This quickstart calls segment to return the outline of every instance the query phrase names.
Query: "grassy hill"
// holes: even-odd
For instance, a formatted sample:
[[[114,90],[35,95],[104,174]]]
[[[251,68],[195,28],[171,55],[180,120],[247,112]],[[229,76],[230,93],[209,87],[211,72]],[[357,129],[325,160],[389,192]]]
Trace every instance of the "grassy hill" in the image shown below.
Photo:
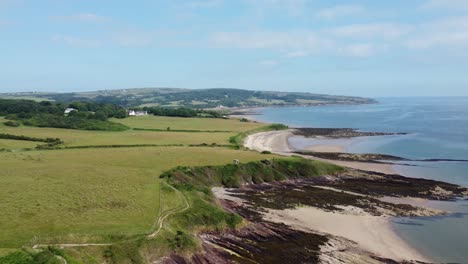
[[[217,107],[221,105],[227,107],[249,107],[272,106],[303,105],[342,104],[360,104],[375,103],[375,100],[367,98],[306,93],[289,92],[257,91],[224,88],[202,89],[160,88],[134,88],[132,89],[106,90],[91,92],[67,93],[10,93],[0,94],[0,98],[21,98],[39,100],[49,100],[65,102],[78,101],[89,101],[103,103],[112,103],[127,107],[150,107],[154,106],[175,107],[210,108]]]

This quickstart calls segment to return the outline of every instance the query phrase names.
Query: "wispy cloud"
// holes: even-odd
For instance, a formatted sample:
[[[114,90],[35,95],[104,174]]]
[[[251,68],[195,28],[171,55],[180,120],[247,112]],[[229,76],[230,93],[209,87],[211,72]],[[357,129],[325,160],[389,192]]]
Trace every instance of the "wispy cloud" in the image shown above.
[[[275,10],[279,10],[284,11],[287,15],[294,16],[298,16],[303,14],[306,9],[307,0],[244,0],[244,2],[251,6],[260,11]]]
[[[317,17],[323,19],[334,19],[352,15],[363,13],[366,9],[362,6],[356,5],[338,5],[332,7],[321,9],[316,15]]]
[[[365,43],[361,44],[353,44],[345,46],[342,48],[340,48],[340,51],[343,55],[355,57],[369,57],[373,55],[377,52],[377,49],[375,45],[371,43]]]
[[[69,36],[63,36],[57,35],[52,37],[52,41],[56,43],[60,43],[75,47],[84,48],[94,48],[101,47],[103,43],[101,41],[92,39],[88,39],[79,37]]]
[[[464,9],[468,9],[468,1],[466,0],[427,0],[427,1],[423,3],[421,7],[424,9],[441,9],[441,8],[457,10]]]
[[[87,22],[99,22],[108,21],[111,19],[108,17],[99,15],[92,13],[76,13],[78,14],[74,14],[66,16],[54,16],[49,18],[53,20],[64,21],[68,21]]]
[[[190,8],[209,8],[221,6],[224,2],[223,0],[195,0],[193,1],[187,1],[183,6],[183,7]]]
[[[155,31],[128,30],[126,30],[113,35],[111,39],[112,42],[120,46],[127,47],[141,47],[151,45],[154,41],[155,37],[159,34]]]
[[[235,48],[280,49],[321,49],[327,46],[328,42],[327,40],[320,37],[315,33],[311,31],[290,31],[286,32],[270,31],[253,31],[251,32],[220,32],[213,34],[210,38],[210,42],[215,46],[231,48]]]
[[[309,56],[309,53],[305,51],[291,51],[293,52],[288,52],[286,55],[286,57],[291,58],[297,58]]]
[[[267,59],[268,60],[263,60],[258,63],[262,66],[271,67],[279,65],[279,62],[275,60]]]
[[[417,49],[424,49],[437,47],[442,48],[459,48],[468,49],[468,17],[457,17],[455,18],[450,18],[427,23],[420,26],[418,30],[419,33],[408,39],[407,44],[410,48]]]
[[[355,24],[338,27],[334,28],[330,30],[335,36],[344,37],[359,38],[380,37],[389,38],[393,38],[400,37],[407,34],[414,28],[410,25],[397,24],[389,23],[369,23],[367,24]]]

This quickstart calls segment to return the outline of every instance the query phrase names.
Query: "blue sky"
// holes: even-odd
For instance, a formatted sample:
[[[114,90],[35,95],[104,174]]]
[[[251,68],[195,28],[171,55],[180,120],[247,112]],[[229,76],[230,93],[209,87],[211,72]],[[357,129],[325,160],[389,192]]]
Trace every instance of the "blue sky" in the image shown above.
[[[397,0],[387,1],[365,0],[358,1],[318,0],[148,0],[137,1],[98,0],[0,0],[0,92],[35,91],[83,91],[139,87],[174,87],[197,88],[226,87],[263,90],[300,91],[321,93],[368,96],[411,96],[468,95],[468,0]]]

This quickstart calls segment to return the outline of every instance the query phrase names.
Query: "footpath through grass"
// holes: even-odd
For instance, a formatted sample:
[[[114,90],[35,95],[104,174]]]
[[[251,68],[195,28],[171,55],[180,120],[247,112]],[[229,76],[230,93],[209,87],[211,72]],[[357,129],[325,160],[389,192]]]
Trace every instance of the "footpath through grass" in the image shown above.
[[[0,248],[20,247],[25,244],[42,243],[70,243],[111,241],[117,238],[148,233],[158,215],[159,209],[159,176],[162,172],[177,166],[219,165],[229,163],[235,158],[244,162],[262,159],[266,156],[254,152],[238,151],[225,148],[162,147],[158,148],[81,149],[8,153],[2,153],[0,179],[0,211]],[[169,197],[168,203],[178,203],[171,200],[170,194],[166,193]],[[166,199],[163,194],[161,202],[165,203]]]

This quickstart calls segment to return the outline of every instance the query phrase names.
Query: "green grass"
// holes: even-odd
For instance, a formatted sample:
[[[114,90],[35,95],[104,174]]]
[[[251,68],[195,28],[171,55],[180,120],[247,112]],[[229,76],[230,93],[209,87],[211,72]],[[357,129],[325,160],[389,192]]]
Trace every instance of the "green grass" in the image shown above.
[[[0,162],[2,170],[0,180],[0,211],[0,248],[18,247],[29,242],[70,242],[111,240],[118,236],[129,236],[149,232],[159,212],[159,174],[166,170],[181,165],[191,166],[200,165],[217,165],[231,163],[233,159],[249,161],[262,159],[266,156],[254,152],[238,151],[222,148],[166,147],[168,148],[124,148],[116,150],[112,149],[89,149],[42,151],[11,153],[3,153]]]
[[[236,165],[231,164],[216,166],[205,166],[177,167],[160,175],[176,188],[182,192],[189,202],[190,208],[183,212],[173,215],[165,224],[159,239],[146,242],[152,248],[158,248],[158,255],[164,255],[172,251],[184,254],[187,251],[201,250],[199,240],[193,235],[200,231],[222,230],[228,228],[234,228],[242,225],[243,219],[238,215],[224,211],[217,203],[210,189],[215,186],[236,187],[245,183],[258,183],[278,181],[294,178],[316,177],[341,172],[344,168],[331,164],[292,157],[293,158],[272,159],[270,154],[268,163],[255,161],[243,163]],[[182,241],[175,247],[170,243],[161,243],[160,241]]]
[[[271,125],[263,126],[259,127],[252,130],[247,131],[243,131],[237,134],[230,137],[229,141],[235,148],[239,149],[243,147],[243,145],[245,138],[249,135],[262,132],[277,130],[284,130],[288,129],[288,127],[284,125],[280,124],[269,124]]]
[[[40,142],[25,141],[18,140],[0,139],[0,151],[1,149],[14,150],[18,150],[28,148],[34,149]]]
[[[12,249],[34,244],[101,242],[115,242],[111,247],[96,247],[67,249],[66,254],[86,263],[101,263],[112,258],[117,263],[142,263],[149,255],[162,256],[172,251],[183,252],[201,249],[194,232],[204,229],[220,229],[233,227],[243,222],[239,216],[226,212],[217,205],[209,187],[214,185],[237,186],[245,182],[262,182],[285,179],[288,172],[272,171],[249,162],[272,158],[277,156],[249,151],[236,150],[219,145],[240,144],[247,134],[263,131],[285,129],[283,125],[270,125],[232,120],[201,118],[183,118],[147,116],[115,120],[133,129],[119,132],[71,130],[67,129],[28,127],[8,127],[3,124],[4,119],[0,117],[0,133],[37,138],[60,138],[69,149],[1,152],[0,169],[0,255],[11,253]],[[181,177],[191,184],[186,185],[170,180],[180,191],[174,191],[160,175],[179,166],[193,169],[196,173],[193,178]],[[167,219],[161,232],[156,239],[146,241],[145,236],[154,230],[158,216],[184,207],[186,198],[191,206],[187,211],[172,215]],[[10,149],[20,149],[26,147],[34,147],[41,142],[1,139],[0,146]],[[235,159],[241,160],[242,166],[227,165]],[[289,172],[296,173],[302,168],[292,166]],[[316,163],[313,168],[326,168]],[[150,131],[132,130],[139,127]],[[163,131],[168,127],[176,131]],[[209,131],[232,131],[214,133]],[[199,166],[212,166],[207,169]]]
[[[250,123],[242,122],[236,119],[226,119],[204,118],[183,118],[171,117],[149,116],[143,116],[141,117],[134,117],[122,119],[110,119],[114,122],[119,122],[132,128],[159,129],[165,130],[168,127],[175,130],[217,130],[237,132],[251,130],[264,126],[265,124],[249,122]]]
[[[0,125],[0,133],[4,133],[18,135],[23,135],[31,137],[44,138],[48,137],[59,138],[64,141],[64,146],[78,146],[101,145],[124,145],[147,144],[167,145],[168,144],[200,144],[205,143],[228,144],[228,138],[236,133],[229,132],[209,133],[176,132],[164,131],[159,132],[155,131],[143,131],[129,130],[120,132],[98,131],[90,131],[52,128],[43,128],[22,126],[17,128]]]

